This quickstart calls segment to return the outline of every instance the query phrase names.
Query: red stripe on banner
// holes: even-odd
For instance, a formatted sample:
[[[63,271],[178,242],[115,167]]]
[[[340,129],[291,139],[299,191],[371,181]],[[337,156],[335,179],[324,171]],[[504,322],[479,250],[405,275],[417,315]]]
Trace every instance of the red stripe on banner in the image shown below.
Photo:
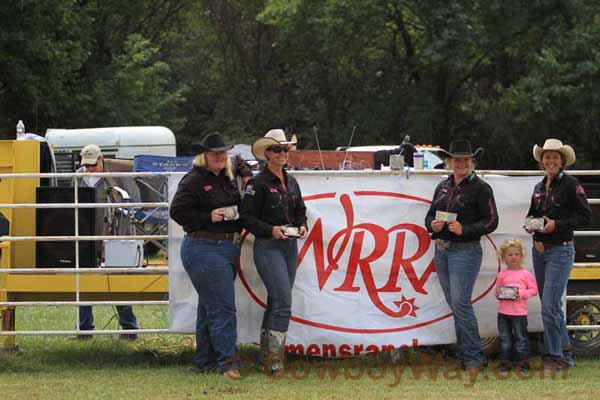
[[[266,309],[266,304],[258,298],[254,292],[250,287],[243,273],[241,266],[241,250],[244,242],[249,233],[248,231],[244,231],[241,237],[240,244],[240,255],[238,259],[238,263],[237,267],[238,275],[247,292],[256,303],[263,308]]]
[[[490,287],[481,295],[474,300],[473,299],[473,304],[475,303],[484,297],[495,287],[497,278],[494,278],[494,279]],[[497,254],[498,252],[497,246],[495,244],[491,239],[490,237],[486,235],[485,237],[490,243],[494,250],[494,253]],[[500,258],[498,256],[498,264],[497,272],[498,274],[501,270],[501,266],[502,266]]]
[[[392,333],[406,331],[418,328],[432,324],[452,316],[452,312],[436,319],[418,324],[397,328],[375,329],[346,328],[315,322],[292,316],[291,319],[292,321],[315,327],[339,332],[363,334],[364,333],[374,334],[387,333]]]
[[[329,192],[331,193],[326,193],[313,195],[309,196],[304,196],[303,199],[304,201],[308,201],[321,199],[328,198],[335,198],[336,194],[335,192]]]
[[[416,201],[422,202],[427,204],[431,204],[431,200],[411,195],[404,194],[400,193],[391,192],[369,191],[354,191],[353,193],[358,196],[383,196],[399,198],[403,198]]]

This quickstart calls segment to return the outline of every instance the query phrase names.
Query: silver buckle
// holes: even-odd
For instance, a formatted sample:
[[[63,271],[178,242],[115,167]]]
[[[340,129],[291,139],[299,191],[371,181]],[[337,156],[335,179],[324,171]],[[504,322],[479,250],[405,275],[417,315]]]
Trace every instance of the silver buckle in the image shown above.
[[[450,243],[451,243],[449,240],[439,239],[436,240],[436,245],[438,249],[442,250],[446,250],[450,247]]]

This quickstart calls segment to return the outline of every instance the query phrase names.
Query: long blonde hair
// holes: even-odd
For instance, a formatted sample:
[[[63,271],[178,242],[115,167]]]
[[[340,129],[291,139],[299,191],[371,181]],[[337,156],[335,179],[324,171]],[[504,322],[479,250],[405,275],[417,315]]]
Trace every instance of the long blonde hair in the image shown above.
[[[197,155],[194,159],[192,163],[195,166],[201,167],[205,167],[207,163],[206,162],[205,152]],[[235,179],[234,178],[233,170],[231,161],[228,155],[227,157],[225,169],[225,175],[231,180]]]

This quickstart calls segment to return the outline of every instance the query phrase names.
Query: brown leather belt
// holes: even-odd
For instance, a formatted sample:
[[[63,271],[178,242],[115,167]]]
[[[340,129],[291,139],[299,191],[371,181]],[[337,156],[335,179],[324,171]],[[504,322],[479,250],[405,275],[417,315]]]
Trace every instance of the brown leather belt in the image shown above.
[[[223,240],[234,241],[235,233],[216,233],[205,231],[196,231],[187,233],[187,236],[194,238],[202,238],[214,240]]]
[[[566,241],[559,243],[554,244],[550,243],[545,243],[537,241],[534,241],[534,246],[536,250],[540,253],[542,253],[546,250],[557,247],[570,245],[573,241]]]
[[[549,243],[542,243],[544,244],[544,248],[547,249],[562,246],[566,246],[572,243],[572,241],[566,241],[559,243],[555,244]]]

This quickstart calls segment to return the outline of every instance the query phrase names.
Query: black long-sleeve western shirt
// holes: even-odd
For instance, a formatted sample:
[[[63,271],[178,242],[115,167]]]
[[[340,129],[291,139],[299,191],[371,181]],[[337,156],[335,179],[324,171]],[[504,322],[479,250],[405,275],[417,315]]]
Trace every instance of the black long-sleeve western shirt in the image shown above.
[[[283,169],[283,175],[285,183],[285,188],[277,175],[276,177],[266,166],[261,172],[248,182],[242,202],[240,216],[243,226],[257,237],[272,237],[272,227],[288,225],[299,227],[306,226],[306,209],[299,186],[295,178],[289,175]]]
[[[546,188],[547,176],[534,187],[529,210],[527,216],[536,217],[547,217],[555,221],[555,228],[554,232],[546,234],[539,232],[534,233],[534,240],[550,244],[558,244],[563,242],[572,240],[574,230],[590,223],[592,215],[591,209],[589,205],[583,188],[576,178],[562,172],[558,176],[552,179],[548,191]]]
[[[204,231],[216,233],[228,233],[241,231],[241,225],[239,221],[224,221],[213,223],[211,217],[212,210],[223,207],[240,205],[241,197],[235,180],[230,180],[223,171],[217,176],[205,168],[195,166],[181,180],[170,206],[170,217],[182,226],[185,232]]]
[[[466,242],[477,241],[482,236],[492,232],[498,227],[498,215],[492,188],[484,181],[473,173],[456,185],[454,181],[454,175],[439,183],[435,190],[431,205],[426,217],[425,224],[433,239],[442,239],[457,242]],[[438,210],[457,214],[457,221],[461,223],[463,232],[460,236],[449,231],[447,223],[440,232],[434,234],[431,225]]]

